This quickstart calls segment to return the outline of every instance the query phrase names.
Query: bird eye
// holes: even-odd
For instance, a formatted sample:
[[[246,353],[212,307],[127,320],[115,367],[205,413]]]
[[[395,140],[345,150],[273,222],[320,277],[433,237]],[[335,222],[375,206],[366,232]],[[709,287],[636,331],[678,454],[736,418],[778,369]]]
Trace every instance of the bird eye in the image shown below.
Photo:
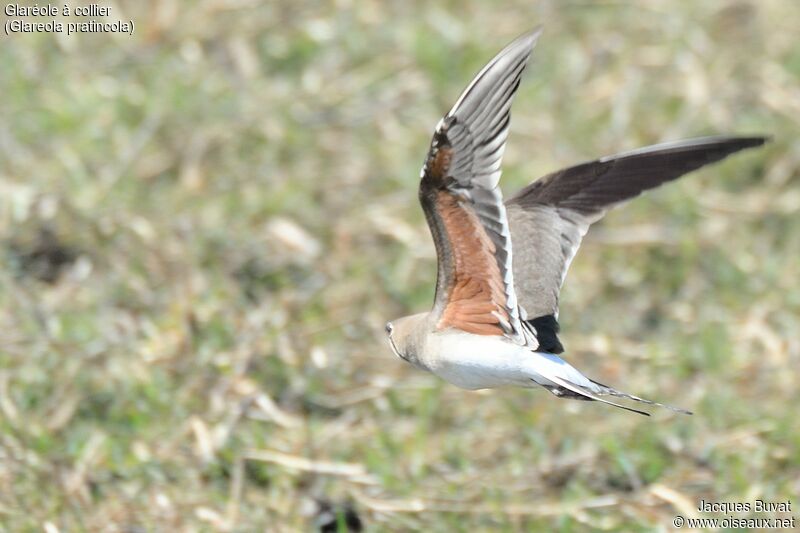
[[[385,330],[387,334],[387,335],[391,335],[393,330],[393,326],[392,326],[391,322],[387,322],[385,326]]]

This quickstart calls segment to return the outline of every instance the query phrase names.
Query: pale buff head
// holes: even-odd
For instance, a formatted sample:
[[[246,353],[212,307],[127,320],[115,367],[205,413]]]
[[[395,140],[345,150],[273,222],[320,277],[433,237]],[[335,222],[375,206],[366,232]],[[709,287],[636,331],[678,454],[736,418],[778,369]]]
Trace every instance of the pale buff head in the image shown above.
[[[421,313],[416,315],[406,316],[386,323],[386,331],[389,342],[392,349],[395,354],[406,361],[415,365],[419,364],[419,357],[426,329],[428,313]]]

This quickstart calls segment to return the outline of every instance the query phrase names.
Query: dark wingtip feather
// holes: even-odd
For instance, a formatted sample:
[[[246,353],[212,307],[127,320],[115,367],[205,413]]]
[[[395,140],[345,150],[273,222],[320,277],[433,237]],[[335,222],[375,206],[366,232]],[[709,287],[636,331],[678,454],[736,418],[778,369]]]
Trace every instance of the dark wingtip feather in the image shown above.
[[[722,135],[718,136],[712,136],[692,138],[676,141],[666,142],[631,150],[600,158],[601,162],[659,154],[677,154],[683,152],[696,152],[706,150],[722,150],[727,155],[746,149],[760,146],[770,141],[771,137],[762,135],[754,136],[743,136]]]
[[[759,147],[772,140],[771,137],[765,136],[726,136],[724,137],[713,137],[709,138],[709,141],[719,143],[720,147],[724,148],[727,154],[732,154],[741,150]]]
[[[747,147],[753,146],[751,147],[760,146],[767,143],[772,142],[773,138],[772,135],[756,135],[758,136],[744,137],[739,137],[751,143]]]
[[[558,171],[533,182],[508,200],[507,204],[518,204],[524,208],[540,205],[550,205],[571,209],[584,214],[599,212],[648,190],[705,166],[719,161],[739,151],[760,146],[770,139],[766,136],[718,136],[695,138],[653,145],[605,157]]]
[[[736,141],[740,144],[742,149],[761,146],[767,143],[772,141],[772,135],[755,135],[753,136],[731,136],[728,138],[732,141]]]

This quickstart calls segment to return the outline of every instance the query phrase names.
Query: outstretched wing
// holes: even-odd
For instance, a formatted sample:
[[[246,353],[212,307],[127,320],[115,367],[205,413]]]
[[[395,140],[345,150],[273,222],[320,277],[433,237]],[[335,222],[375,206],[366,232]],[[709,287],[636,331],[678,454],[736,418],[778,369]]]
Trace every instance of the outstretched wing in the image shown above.
[[[498,184],[510,117],[511,102],[540,31],[539,29],[516,39],[491,60],[476,76],[447,115],[437,125],[426,162],[422,170],[419,195],[437,250],[438,270],[435,301],[432,313],[438,329],[455,328],[479,335],[504,335],[520,343],[535,344],[532,334],[523,331],[516,300],[513,277],[511,239],[506,212]]]
[[[506,202],[516,259],[513,266],[517,294],[523,315],[522,319],[537,329],[541,350],[561,354],[563,348],[557,338],[558,326],[557,322],[559,293],[569,265],[590,225],[598,220],[612,207],[653,188],[743,149],[763,145],[764,137],[706,137],[656,145],[600,159],[561,170],[534,181]]]

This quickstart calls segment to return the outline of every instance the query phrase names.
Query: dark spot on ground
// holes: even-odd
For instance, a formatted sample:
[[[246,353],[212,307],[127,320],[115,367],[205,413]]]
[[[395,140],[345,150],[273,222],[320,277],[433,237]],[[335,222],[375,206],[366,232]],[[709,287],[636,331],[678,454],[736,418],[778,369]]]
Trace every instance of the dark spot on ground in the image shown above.
[[[339,526],[344,525],[344,531],[353,532],[362,532],[364,527],[360,517],[356,512],[352,504],[348,502],[336,504],[324,499],[317,500],[318,508],[314,521],[315,525],[321,533],[336,533],[343,530]]]
[[[13,240],[7,245],[12,261],[19,276],[30,277],[49,284],[55,284],[67,268],[73,264],[81,253],[74,247],[64,243],[51,228],[44,227],[39,229],[38,233],[34,238],[27,240]]]
[[[256,303],[264,292],[271,293],[279,290],[286,285],[286,273],[282,271],[270,267],[266,262],[253,258],[248,258],[234,270],[233,275],[240,287],[245,297],[252,303]]]

